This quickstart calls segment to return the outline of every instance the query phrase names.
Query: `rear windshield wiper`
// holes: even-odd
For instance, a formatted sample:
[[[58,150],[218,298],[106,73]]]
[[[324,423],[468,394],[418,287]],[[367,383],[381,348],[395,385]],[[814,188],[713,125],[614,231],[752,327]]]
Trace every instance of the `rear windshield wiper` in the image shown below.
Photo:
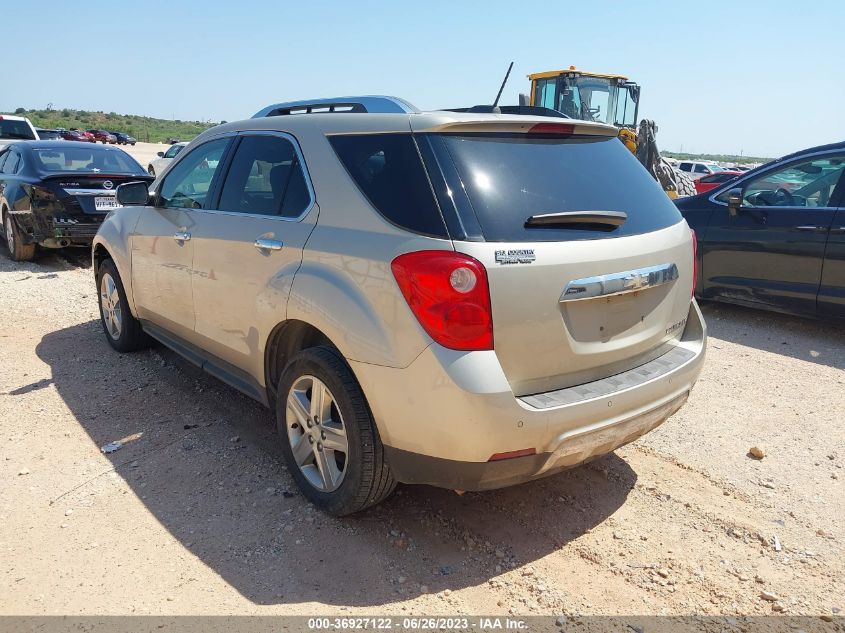
[[[525,223],[525,227],[546,227],[567,228],[587,230],[612,230],[627,222],[627,213],[620,211],[569,211],[534,215],[528,218]]]

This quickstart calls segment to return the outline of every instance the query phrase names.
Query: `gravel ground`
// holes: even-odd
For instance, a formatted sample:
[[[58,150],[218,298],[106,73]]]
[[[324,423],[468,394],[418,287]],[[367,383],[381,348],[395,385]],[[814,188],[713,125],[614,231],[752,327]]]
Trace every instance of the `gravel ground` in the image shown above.
[[[34,264],[11,264],[0,246],[0,552],[0,614],[660,614],[834,614],[845,607],[842,507],[845,452],[845,335],[841,327],[725,306],[703,306],[711,334],[707,365],[686,407],[658,430],[610,456],[551,478],[495,492],[458,494],[426,487],[402,487],[385,504],[353,518],[335,519],[317,512],[299,495],[282,464],[269,412],[160,347],[123,357],[109,349],[97,319],[96,294],[86,254],[44,255]],[[98,447],[121,439],[124,448],[105,456]],[[761,460],[747,454],[753,445],[766,452]]]

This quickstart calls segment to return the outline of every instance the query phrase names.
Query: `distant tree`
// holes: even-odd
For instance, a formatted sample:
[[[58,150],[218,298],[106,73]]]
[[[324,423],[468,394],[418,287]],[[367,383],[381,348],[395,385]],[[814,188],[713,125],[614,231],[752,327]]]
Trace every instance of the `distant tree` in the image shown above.
[[[226,124],[228,122],[224,120],[223,119],[220,123],[220,125]]]
[[[69,117],[71,116],[71,112],[70,110],[65,108],[61,112],[61,116],[64,117]]]
[[[22,107],[19,107],[15,109],[14,114],[16,114],[17,115],[26,113],[26,109]]]

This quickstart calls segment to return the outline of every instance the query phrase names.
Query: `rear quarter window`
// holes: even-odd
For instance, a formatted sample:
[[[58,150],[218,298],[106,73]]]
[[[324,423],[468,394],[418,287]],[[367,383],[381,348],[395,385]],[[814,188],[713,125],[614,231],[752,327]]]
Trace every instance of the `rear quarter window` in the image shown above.
[[[415,142],[411,134],[374,134],[370,135],[339,135],[329,137],[330,143],[353,180],[372,205],[382,216],[395,225],[412,232],[442,238],[448,238],[446,228],[438,207]]]
[[[447,148],[486,240],[497,242],[530,242],[599,239],[640,234],[662,229],[681,221],[682,215],[656,182],[616,137],[582,136],[565,137],[516,134],[475,134],[453,135],[438,135]],[[530,216],[568,211],[623,211],[628,215],[625,224],[608,231],[593,227],[563,228],[555,226],[525,227]]]

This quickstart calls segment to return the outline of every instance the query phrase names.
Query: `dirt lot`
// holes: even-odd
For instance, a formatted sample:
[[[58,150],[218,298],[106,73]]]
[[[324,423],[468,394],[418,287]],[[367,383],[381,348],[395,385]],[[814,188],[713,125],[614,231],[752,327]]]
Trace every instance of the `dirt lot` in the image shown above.
[[[0,249],[0,614],[377,614],[690,614],[832,614],[845,607],[845,525],[842,520],[845,447],[845,337],[842,327],[730,307],[704,306],[712,337],[705,371],[686,408],[651,435],[592,464],[551,478],[501,491],[462,495],[425,487],[403,487],[382,506],[343,521],[319,514],[298,494],[280,461],[276,435],[267,411],[161,348],[123,357],[109,349],[97,320],[96,297],[87,256],[44,255],[36,264],[13,265]],[[98,448],[114,440],[123,440],[123,449],[105,456]],[[767,452],[761,461],[746,454],[755,444]]]

